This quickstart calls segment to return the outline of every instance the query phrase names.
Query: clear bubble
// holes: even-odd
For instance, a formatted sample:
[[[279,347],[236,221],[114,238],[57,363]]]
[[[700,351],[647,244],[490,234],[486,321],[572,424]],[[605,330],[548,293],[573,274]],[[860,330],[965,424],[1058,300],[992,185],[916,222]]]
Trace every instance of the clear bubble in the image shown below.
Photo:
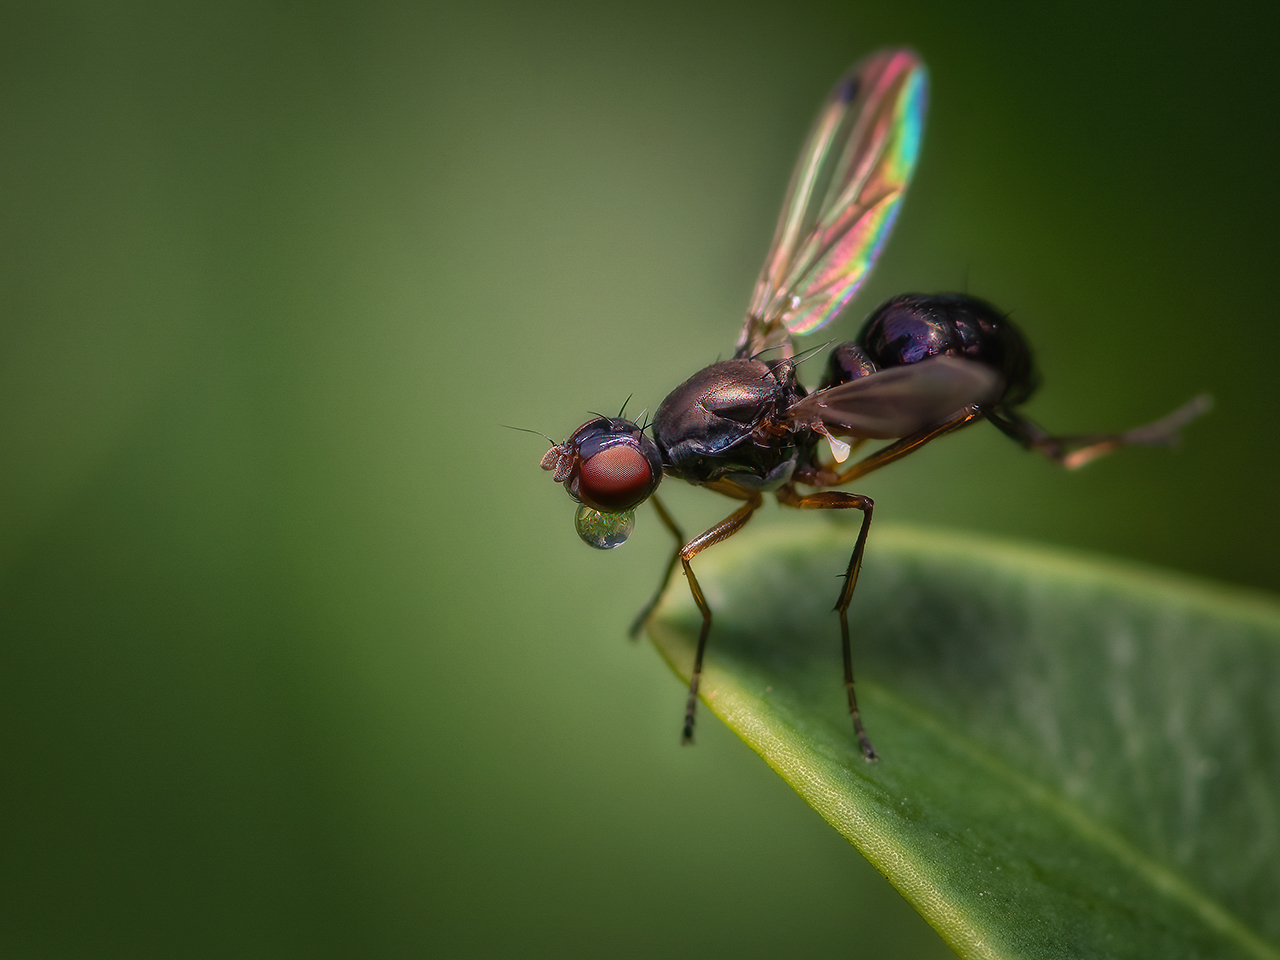
[[[635,510],[615,512],[601,512],[582,504],[578,509],[575,518],[575,527],[581,539],[589,545],[598,549],[612,549],[624,543],[634,528]]]

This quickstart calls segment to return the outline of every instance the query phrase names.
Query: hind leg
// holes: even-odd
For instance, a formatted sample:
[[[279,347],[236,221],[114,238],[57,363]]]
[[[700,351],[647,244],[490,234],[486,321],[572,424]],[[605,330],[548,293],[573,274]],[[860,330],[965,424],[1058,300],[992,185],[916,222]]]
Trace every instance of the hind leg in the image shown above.
[[[987,418],[1003,432],[1026,448],[1042,454],[1067,469],[1076,469],[1097,458],[1125,446],[1174,446],[1178,441],[1178,430],[1209,409],[1212,403],[1208,395],[1200,395],[1162,419],[1120,434],[1052,436],[1038,425],[1009,408],[1000,408],[987,414]]]

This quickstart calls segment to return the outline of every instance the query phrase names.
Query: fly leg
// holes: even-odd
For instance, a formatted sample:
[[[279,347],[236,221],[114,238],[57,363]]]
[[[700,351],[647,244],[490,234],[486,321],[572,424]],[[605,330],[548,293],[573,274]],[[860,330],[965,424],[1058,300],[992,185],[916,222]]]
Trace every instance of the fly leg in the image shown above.
[[[655,592],[647,603],[643,606],[634,619],[627,633],[632,639],[636,639],[662,596],[680,559],[680,553],[685,541],[683,532],[656,495],[649,497],[663,523],[675,538],[675,546]]]
[[[690,683],[681,743],[687,744],[692,743],[698,692],[704,654],[712,620],[712,614],[692,569],[690,561],[703,550],[730,537],[743,527],[763,502],[762,495],[756,491],[738,491],[720,490],[732,496],[736,495],[747,501],[726,518],[684,545],[678,552],[678,557],[683,567],[691,593],[702,614],[702,623]]]
[[[845,683],[850,714],[865,760],[872,761],[879,759],[863,727],[856,700],[849,629],[847,615],[861,566],[874,506],[871,498],[849,493],[825,490],[809,495],[800,495],[791,484],[779,489],[775,494],[780,504],[801,509],[857,509],[863,511],[863,520],[845,576],[845,582],[835,608],[840,620]],[[820,472],[805,476],[797,475],[796,480],[811,486],[826,487],[841,485],[866,475],[912,452],[928,442],[982,419],[986,414],[985,408],[970,404],[938,423],[894,442],[859,461],[840,474]]]
[[[978,405],[969,405],[957,411],[945,419],[931,426],[893,442],[852,465],[844,472],[834,475],[825,473],[808,476],[796,475],[796,480],[807,485],[822,487],[840,486],[862,477],[916,450],[927,442],[971,424],[989,415],[986,409]]]
[[[860,530],[844,577],[845,581],[835,608],[840,620],[845,684],[850,715],[865,761],[876,761],[878,757],[864,729],[856,699],[850,637],[847,615],[861,566],[874,506],[872,499],[861,495],[836,491],[824,491],[806,495],[799,495],[791,485],[780,488],[775,494],[782,505],[800,509],[856,509],[862,511],[863,517]]]
[[[1210,408],[1211,401],[1208,395],[1200,395],[1162,419],[1120,434],[1096,435],[1052,436],[1036,424],[1010,409],[999,409],[988,414],[988,419],[1003,432],[1026,448],[1042,454],[1067,469],[1075,469],[1099,457],[1125,446],[1171,446],[1177,443],[1180,428]]]

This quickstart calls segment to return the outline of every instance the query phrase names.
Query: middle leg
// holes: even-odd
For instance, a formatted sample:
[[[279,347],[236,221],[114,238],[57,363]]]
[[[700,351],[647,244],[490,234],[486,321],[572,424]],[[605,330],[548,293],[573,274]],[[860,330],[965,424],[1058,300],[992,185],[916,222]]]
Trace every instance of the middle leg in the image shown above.
[[[850,716],[864,757],[867,761],[876,761],[878,757],[865,731],[860,715],[855,692],[851,642],[847,615],[860,570],[874,507],[873,499],[861,495],[837,491],[823,491],[801,496],[791,485],[779,489],[776,495],[782,505],[800,509],[858,509],[863,515],[861,526],[844,579],[844,583],[835,608],[840,620],[845,685]]]

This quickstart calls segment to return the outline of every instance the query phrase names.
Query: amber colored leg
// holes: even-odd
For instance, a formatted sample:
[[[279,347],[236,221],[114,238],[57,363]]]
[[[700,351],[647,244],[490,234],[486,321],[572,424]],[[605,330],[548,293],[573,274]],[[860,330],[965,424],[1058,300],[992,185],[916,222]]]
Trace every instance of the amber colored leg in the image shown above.
[[[860,570],[874,507],[871,497],[836,491],[825,491],[802,496],[789,486],[780,489],[776,494],[778,501],[784,505],[800,509],[856,509],[863,512],[863,520],[845,576],[845,581],[835,608],[840,620],[845,683],[849,710],[856,735],[866,761],[876,761],[878,757],[864,729],[856,699],[850,637],[847,615]]]
[[[691,677],[682,736],[682,744],[692,743],[698,690],[704,654],[712,619],[712,614],[689,562],[701,551],[730,537],[744,526],[753,514],[764,503],[760,492],[752,491],[746,494],[746,502],[730,515],[685,545],[678,554],[694,599],[702,614],[702,624]]]
[[[662,522],[675,538],[675,546],[657,588],[648,602],[643,606],[634,619],[627,634],[633,639],[637,639],[648,618],[664,593],[679,560],[681,550],[685,542],[683,532],[657,497],[652,495],[651,500]]]
[[[1042,454],[1067,469],[1076,469],[1097,458],[1125,446],[1171,446],[1177,443],[1180,428],[1208,410],[1212,400],[1206,395],[1200,395],[1162,419],[1120,434],[1098,435],[1051,436],[1035,423],[1008,409],[999,409],[988,414],[990,421],[1007,435],[1028,449]]]
[[[840,486],[862,477],[914,451],[926,443],[982,419],[987,413],[977,405],[971,405],[961,409],[941,422],[896,441],[859,461],[830,481],[814,484],[823,487]],[[808,479],[800,480],[808,485]]]
[[[856,700],[847,613],[860,570],[874,505],[871,499],[860,495],[834,491],[824,491],[804,496],[797,493],[789,484],[776,492],[777,500],[784,505],[802,509],[860,509],[863,513],[863,521],[845,576],[845,583],[836,606],[840,619],[845,682],[850,714],[865,759],[872,761],[878,758],[865,732]],[[969,405],[939,423],[896,441],[854,464],[840,474],[823,472],[795,478],[800,482],[817,487],[839,486],[864,476],[914,451],[926,443],[982,419],[987,412],[978,405]]]

